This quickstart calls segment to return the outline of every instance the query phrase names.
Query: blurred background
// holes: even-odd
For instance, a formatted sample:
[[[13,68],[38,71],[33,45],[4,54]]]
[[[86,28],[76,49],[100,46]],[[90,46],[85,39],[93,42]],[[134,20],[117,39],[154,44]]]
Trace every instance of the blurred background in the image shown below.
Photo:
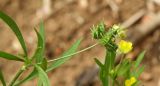
[[[134,43],[134,50],[126,56],[131,58],[135,58],[141,51],[146,50],[146,54],[142,64],[146,64],[145,70],[139,79],[142,80],[142,84],[145,86],[160,86],[160,0],[0,0],[0,10],[1,10],[13,18],[19,26],[22,33],[27,44],[28,51],[31,57],[36,47],[37,37],[36,39],[36,34],[34,31],[34,27],[38,28],[40,21],[43,20],[45,26],[46,38],[46,52],[45,52],[47,59],[54,59],[61,55],[64,51],[68,49],[77,39],[83,37],[83,40],[80,46],[79,50],[89,46],[97,42],[92,39],[90,32],[90,28],[95,24],[103,20],[108,27],[114,24],[121,24],[128,32],[128,39]],[[97,76],[98,70],[94,61],[93,58],[97,58],[103,60],[104,52],[104,48],[101,46],[97,46],[93,48],[76,56],[72,59],[67,62],[62,66],[52,71],[48,74],[51,82],[51,86],[101,86]],[[21,47],[17,39],[9,28],[4,22],[0,20],[0,50],[15,54],[18,54],[22,52]],[[23,63],[18,62],[10,61],[0,58],[0,67],[3,71],[3,72],[8,83],[11,80],[18,69]],[[21,86],[36,86],[37,80],[35,79],[25,83]],[[26,71],[20,78],[20,79],[24,77],[27,73]]]

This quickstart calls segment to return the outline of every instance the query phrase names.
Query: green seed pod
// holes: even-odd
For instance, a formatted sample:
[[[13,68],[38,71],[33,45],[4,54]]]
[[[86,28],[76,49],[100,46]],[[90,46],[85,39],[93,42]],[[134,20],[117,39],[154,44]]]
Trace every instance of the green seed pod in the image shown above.
[[[91,28],[92,36],[94,39],[100,39],[104,36],[105,32],[105,24],[102,22],[96,26],[94,26]]]

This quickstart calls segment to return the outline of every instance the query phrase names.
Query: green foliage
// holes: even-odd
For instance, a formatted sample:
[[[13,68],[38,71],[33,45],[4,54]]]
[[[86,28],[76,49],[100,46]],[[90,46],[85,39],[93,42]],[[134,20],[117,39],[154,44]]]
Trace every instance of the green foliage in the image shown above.
[[[43,43],[44,43],[44,41],[42,37],[39,32],[35,29],[36,35],[37,33],[38,41],[37,48],[33,57],[32,56],[32,61],[35,57],[37,63],[42,62],[44,55],[43,56],[44,52],[44,47],[45,47]]]
[[[11,81],[8,86],[19,86],[25,82],[30,80],[36,77],[38,77],[38,81],[37,85],[40,86],[50,86],[50,83],[48,78],[47,73],[48,72],[58,67],[59,67],[67,61],[72,58],[72,56],[80,53],[92,48],[93,47],[97,45],[97,44],[91,46],[86,48],[79,51],[77,51],[77,49],[81,42],[81,39],[77,40],[67,51],[63,53],[61,57],[55,59],[49,60],[48,61],[45,57],[45,32],[43,22],[41,22],[39,27],[39,31],[35,29],[35,30],[37,37],[37,46],[34,54],[30,58],[27,54],[27,49],[25,45],[25,42],[21,33],[17,25],[14,20],[12,20],[9,16],[4,13],[0,11],[0,17],[10,28],[15,34],[19,41],[23,49],[24,53],[24,55],[20,56],[13,55],[2,51],[0,51],[0,57],[1,57],[8,60],[20,61],[24,63],[23,65],[12,80]],[[104,62],[100,62],[99,60],[95,58],[95,61],[99,67],[100,70],[99,75],[100,79],[102,82],[103,86],[113,86],[117,85],[118,86],[123,86],[125,83],[125,86],[130,86],[134,85],[135,86],[139,84],[138,80],[137,82],[136,80],[144,70],[144,66],[140,66],[140,64],[144,56],[145,52],[142,52],[135,61],[132,61],[122,57],[122,59],[119,64],[115,64],[115,59],[120,45],[116,43],[117,39],[122,39],[122,35],[124,38],[124,32],[122,28],[116,25],[111,26],[113,27],[107,28],[110,30],[106,31],[106,27],[104,23],[102,21],[101,23],[91,29],[93,38],[98,40],[98,42],[104,46],[106,50],[105,60]],[[19,76],[25,71],[32,67],[33,71],[27,76],[20,80],[18,80]],[[3,86],[7,86],[5,81],[2,73],[0,69],[0,79],[3,85]],[[125,44],[129,43],[124,41],[124,42],[121,43],[121,47],[125,50],[125,48],[130,48]],[[121,84],[119,80],[117,79],[120,77],[124,78],[124,83]],[[130,47],[132,47],[132,43],[130,43],[129,42]],[[134,83],[132,82],[134,79]],[[125,53],[120,53],[123,54]]]
[[[92,34],[91,32],[93,38],[96,39],[100,39],[105,35],[104,31],[105,33],[105,26],[103,22],[102,21],[99,25],[95,26],[93,26],[91,30]]]
[[[53,63],[51,63],[51,66],[50,64],[46,70],[46,72],[48,72],[56,68],[61,65],[66,61],[70,59],[72,57],[70,55],[76,52],[76,50],[80,44],[81,40],[82,39],[77,40],[65,53],[61,56],[66,58],[61,58],[60,56],[60,59],[53,61]],[[17,86],[23,83],[32,79],[37,76],[37,71],[34,69],[27,77],[22,80],[17,82],[16,85]],[[55,65],[52,64],[54,63]],[[42,67],[43,69],[43,66]]]
[[[40,24],[40,31],[39,32],[43,40],[43,44],[45,45],[45,33],[43,21],[41,21]]]
[[[140,53],[136,60],[135,64],[135,68],[137,68],[141,62],[144,57],[145,53],[145,51],[141,52],[143,53]]]
[[[16,56],[13,55],[2,51],[0,51],[0,57],[10,60],[20,61],[24,61],[24,59],[20,57]]]
[[[134,75],[137,79],[144,70],[145,66],[144,65],[140,67],[139,67],[135,73],[134,74]]]
[[[104,67],[102,63],[96,58],[94,58],[94,59],[98,66],[100,66],[102,69]]]
[[[0,79],[2,83],[3,86],[6,86],[6,83],[4,79],[3,74],[0,68]]]
[[[130,69],[131,67],[131,65],[128,59],[124,59],[126,60],[123,60],[123,62],[117,65],[116,72],[117,70],[117,75],[120,76],[125,76]]]
[[[45,44],[45,39],[44,26],[42,21],[40,24],[40,28],[39,33],[35,28],[36,35],[37,33],[38,41],[37,48],[35,53],[33,57],[32,56],[33,59],[36,58],[36,62],[38,63],[42,62],[43,58],[44,58]]]
[[[14,20],[7,15],[1,11],[0,12],[0,17],[7,25],[8,23],[8,25],[13,32],[14,32],[20,43],[24,51],[25,57],[27,57],[27,49],[25,43],[25,42],[21,33],[18,26],[14,21]]]
[[[45,71],[39,66],[35,64],[36,65],[34,65],[38,72],[38,76],[40,79],[40,80],[43,84],[43,86],[50,86],[49,80],[47,75]]]
[[[128,53],[132,48],[132,44],[133,43],[122,40],[123,37],[124,39],[125,35],[124,31],[120,26],[116,25],[111,26],[113,27],[107,28],[110,30],[106,31],[105,32],[106,27],[105,27],[104,23],[101,22],[101,23],[91,29],[93,38],[97,40],[98,40],[98,42],[104,46],[106,50],[106,54],[104,63],[102,63],[97,59],[95,57],[95,62],[96,62],[100,69],[99,76],[103,86],[124,86],[122,85],[129,86],[138,85],[139,81],[137,81],[138,78],[143,71],[144,70],[144,66],[141,67],[139,66],[144,56],[145,52],[142,52],[137,58],[135,62],[130,59],[129,59],[122,57],[120,63],[116,64],[115,62],[115,58],[117,54],[117,53],[124,54]],[[122,80],[117,80],[120,78],[122,78]],[[117,42],[120,40],[121,40],[118,44]],[[120,83],[123,81],[125,83]],[[121,52],[118,51],[122,50],[121,51]]]
[[[38,82],[38,86],[50,86],[48,78],[47,73],[48,72],[58,67],[63,64],[67,61],[74,55],[84,51],[91,48],[87,48],[79,52],[76,52],[77,49],[80,44],[81,40],[82,39],[77,40],[61,57],[57,59],[49,60],[46,59],[44,54],[45,50],[45,38],[44,27],[43,22],[41,22],[39,28],[40,28],[38,32],[35,28],[35,31],[37,35],[38,42],[37,43],[37,47],[35,51],[35,52],[31,58],[30,59],[27,55],[27,48],[26,48],[24,40],[22,35],[17,25],[9,16],[4,13],[0,11],[0,17],[11,29],[15,34],[19,41],[24,51],[25,56],[17,56],[1,51],[0,52],[0,57],[4,58],[8,60],[12,60],[24,62],[24,64],[17,73],[15,77],[13,79],[9,84],[9,86],[18,86],[29,80],[30,80],[36,77],[39,77]],[[20,75],[25,71],[31,67],[34,67],[33,71],[27,76],[23,79],[21,80],[17,80]],[[3,85],[6,86],[1,70],[0,72],[0,79]],[[50,65],[48,65],[49,63]],[[23,58],[24,57],[26,58]],[[50,63],[51,61],[51,64]]]

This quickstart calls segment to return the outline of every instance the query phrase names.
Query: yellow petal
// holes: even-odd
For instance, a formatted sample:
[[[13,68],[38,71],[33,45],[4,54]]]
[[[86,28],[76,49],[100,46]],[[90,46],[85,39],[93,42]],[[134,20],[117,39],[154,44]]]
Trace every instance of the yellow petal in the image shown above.
[[[130,80],[125,80],[125,86],[131,86]]]
[[[136,82],[136,78],[135,77],[131,77],[130,81],[132,85],[133,84]]]
[[[123,53],[127,53],[131,51],[132,49],[132,43],[130,42],[126,42],[128,41],[121,40],[118,45],[119,51]]]
[[[135,77],[131,77],[130,79],[125,80],[125,86],[131,86],[137,81]]]

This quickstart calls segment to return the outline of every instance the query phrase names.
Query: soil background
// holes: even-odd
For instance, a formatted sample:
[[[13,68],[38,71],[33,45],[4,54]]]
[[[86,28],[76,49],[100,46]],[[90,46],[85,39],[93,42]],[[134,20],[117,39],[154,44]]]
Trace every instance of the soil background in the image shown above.
[[[40,21],[43,20],[45,26],[46,44],[46,52],[45,52],[47,59],[54,59],[61,55],[64,51],[68,49],[78,38],[84,38],[79,48],[79,50],[89,46],[97,42],[92,39],[90,32],[90,28],[94,25],[103,20],[108,27],[114,24],[120,24],[124,22],[128,19],[134,14],[140,10],[143,9],[147,10],[143,17],[139,18],[134,24],[130,25],[127,29],[129,32],[129,34],[132,33],[135,35],[128,35],[132,37],[139,35],[136,31],[137,26],[142,24],[150,20],[150,16],[147,14],[158,14],[160,10],[160,0],[0,0],[0,10],[4,12],[10,16],[15,20],[19,27],[24,37],[28,50],[30,57],[33,54],[36,47],[37,40],[36,35],[34,28],[38,28]],[[101,85],[96,74],[91,80],[82,85],[81,78],[91,74],[95,71],[91,71],[96,67],[94,60],[95,57],[99,59],[103,59],[105,49],[101,46],[97,46],[87,51],[75,56],[70,60],[60,67],[52,71],[48,75],[50,79],[51,86],[101,86]],[[134,59],[140,51],[146,50],[146,54],[144,59],[143,64],[146,65],[145,70],[140,78],[143,86],[160,86],[160,27],[156,26],[154,30],[149,32],[134,45],[134,50],[127,55]],[[22,53],[21,47],[17,39],[7,25],[2,21],[0,21],[0,50],[2,50],[16,55],[17,54]],[[7,84],[11,80],[18,69],[23,63],[18,62],[10,61],[0,58],[0,67],[3,71]],[[37,82],[37,78],[33,80],[25,83],[21,86],[36,86]],[[24,77],[27,73],[26,71],[20,78],[20,79]],[[142,29],[146,28],[139,28]]]

